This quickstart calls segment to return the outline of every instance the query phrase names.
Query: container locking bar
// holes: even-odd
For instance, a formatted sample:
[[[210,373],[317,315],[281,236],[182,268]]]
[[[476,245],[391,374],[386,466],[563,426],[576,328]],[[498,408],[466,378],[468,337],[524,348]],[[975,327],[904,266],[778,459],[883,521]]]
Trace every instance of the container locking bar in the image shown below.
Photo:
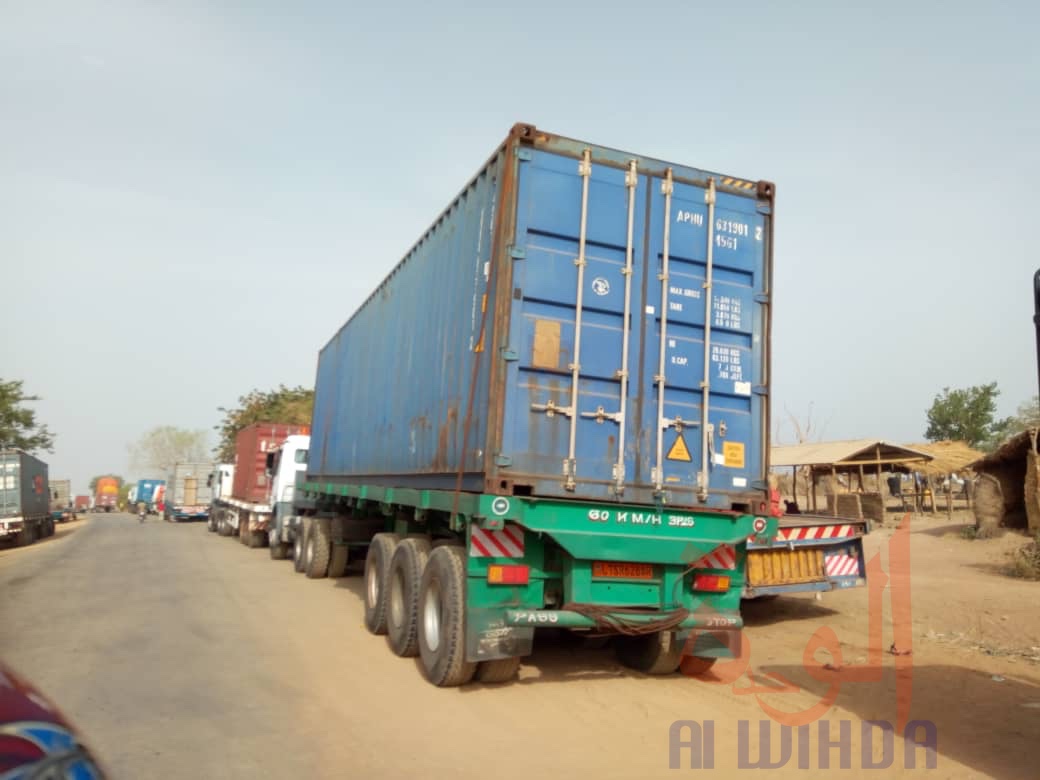
[[[570,367],[572,375],[571,398],[569,406],[570,428],[569,435],[568,456],[564,465],[565,489],[571,491],[575,490],[577,417],[574,413],[578,402],[580,374],[583,303],[585,269],[587,264],[586,251],[589,187],[591,175],[591,149],[587,148],[583,152],[582,160],[579,166],[579,174],[582,178],[582,194],[578,256],[575,262],[578,271],[575,313],[574,356]]]
[[[657,385],[657,412],[658,420],[656,438],[656,465],[652,472],[655,491],[661,493],[664,484],[663,463],[664,431],[672,425],[672,421],[666,419],[664,415],[665,386],[666,380],[667,314],[668,308],[670,232],[672,197],[674,187],[672,169],[668,167],[665,179],[662,183],[662,192],[665,198],[664,215],[664,224],[661,272],[657,275],[661,285],[660,335],[658,371],[654,378]]]
[[[624,491],[625,473],[625,447],[626,439],[625,416],[628,396],[631,302],[633,263],[634,221],[638,175],[637,161],[633,159],[629,163],[629,168],[626,174],[625,183],[628,193],[627,236],[625,266],[622,270],[625,280],[624,310],[622,328],[622,364],[617,373],[620,389],[619,411],[615,417],[619,425],[617,459],[613,472],[616,495],[622,495]]]
[[[632,283],[634,244],[634,226],[636,194],[638,179],[637,161],[633,159],[629,163],[625,178],[628,206],[626,256],[625,266],[620,270],[625,280],[624,311],[622,329],[622,346],[621,367],[614,373],[620,384],[619,412],[607,413],[603,406],[598,406],[595,412],[582,412],[581,417],[594,419],[601,424],[608,420],[617,423],[619,427],[617,458],[613,468],[614,490],[616,495],[622,495],[624,491],[625,473],[625,423],[629,384],[629,367]]]
[[[711,351],[711,328],[713,309],[713,254],[715,235],[715,217],[716,191],[714,178],[710,178],[705,196],[708,209],[708,222],[705,279],[703,287],[705,291],[703,379],[700,384],[702,389],[701,410],[701,468],[697,478],[698,499],[703,502],[708,498],[709,471],[710,459],[714,453],[713,431],[709,423]]]

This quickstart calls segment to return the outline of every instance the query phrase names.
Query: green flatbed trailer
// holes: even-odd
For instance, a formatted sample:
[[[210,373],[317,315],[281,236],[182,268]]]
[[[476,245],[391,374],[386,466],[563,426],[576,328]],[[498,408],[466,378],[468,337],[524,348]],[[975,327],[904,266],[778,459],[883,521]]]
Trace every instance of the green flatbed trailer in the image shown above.
[[[296,566],[312,577],[344,575],[348,561],[366,558],[365,608],[368,630],[387,635],[392,649],[400,655],[421,655],[426,676],[437,685],[460,685],[474,678],[487,682],[512,678],[522,657],[531,654],[535,629],[551,627],[619,636],[618,650],[621,661],[648,674],[676,672],[684,655],[702,659],[702,671],[719,657],[729,657],[739,646],[740,606],[747,538],[769,539],[776,531],[776,519],[733,512],[593,503],[578,501],[303,481],[297,488],[297,507],[303,514]],[[730,568],[719,568],[719,550],[731,550]],[[401,605],[416,597],[419,607],[412,619]]]

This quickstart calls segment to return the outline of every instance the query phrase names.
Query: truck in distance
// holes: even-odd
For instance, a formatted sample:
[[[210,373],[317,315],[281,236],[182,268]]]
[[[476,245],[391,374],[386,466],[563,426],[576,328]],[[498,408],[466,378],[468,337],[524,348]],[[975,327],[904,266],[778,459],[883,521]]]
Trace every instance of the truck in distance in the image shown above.
[[[208,518],[212,496],[212,492],[209,486],[209,477],[215,465],[211,462],[174,463],[165,480],[163,497],[164,507],[164,520],[176,522],[183,520],[204,520]]]
[[[115,511],[118,507],[118,500],[120,485],[119,480],[113,477],[102,477],[97,480],[95,487],[95,499],[93,508],[95,512],[110,512]]]
[[[0,543],[12,543],[16,546],[27,546],[37,540],[53,535],[55,528],[50,508],[51,503],[47,464],[22,450],[3,448],[0,452]]]
[[[306,426],[276,423],[255,423],[240,430],[236,437],[236,454],[229,494],[214,501],[215,522],[210,527],[223,535],[236,535],[246,546],[259,547],[269,544],[269,534],[280,502],[284,512],[287,496],[290,503],[297,472],[305,467],[306,450],[309,440]],[[286,557],[287,548],[285,543],[276,540],[271,554],[276,557]],[[218,472],[221,494],[226,490],[225,475]],[[284,466],[280,469],[272,467],[275,460]],[[297,460],[296,452],[302,452],[303,460]],[[283,453],[286,457],[276,459],[276,453]]]

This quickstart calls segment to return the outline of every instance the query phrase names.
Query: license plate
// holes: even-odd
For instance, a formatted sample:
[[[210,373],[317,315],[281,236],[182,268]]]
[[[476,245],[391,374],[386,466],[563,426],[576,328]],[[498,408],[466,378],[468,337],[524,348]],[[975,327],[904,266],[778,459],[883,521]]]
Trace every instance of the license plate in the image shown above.
[[[592,569],[593,577],[625,579],[653,579],[653,568],[652,564],[594,561]]]

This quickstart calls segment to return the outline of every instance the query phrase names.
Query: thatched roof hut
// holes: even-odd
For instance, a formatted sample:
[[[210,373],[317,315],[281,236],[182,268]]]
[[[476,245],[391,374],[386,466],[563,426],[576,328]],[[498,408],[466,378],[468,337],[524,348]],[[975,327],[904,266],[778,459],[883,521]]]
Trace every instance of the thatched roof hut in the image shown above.
[[[914,471],[930,476],[941,476],[968,470],[972,464],[985,456],[983,452],[971,448],[964,441],[941,441],[904,445],[908,448],[931,455],[933,460],[923,463],[918,463],[913,466]]]
[[[976,488],[975,511],[977,528],[989,532],[1001,525],[1009,527],[1027,527],[1032,530],[1040,530],[1040,472],[1038,468],[1037,443],[1038,429],[1030,429],[1011,437],[993,452],[973,462],[968,466],[979,474],[979,482]]]

